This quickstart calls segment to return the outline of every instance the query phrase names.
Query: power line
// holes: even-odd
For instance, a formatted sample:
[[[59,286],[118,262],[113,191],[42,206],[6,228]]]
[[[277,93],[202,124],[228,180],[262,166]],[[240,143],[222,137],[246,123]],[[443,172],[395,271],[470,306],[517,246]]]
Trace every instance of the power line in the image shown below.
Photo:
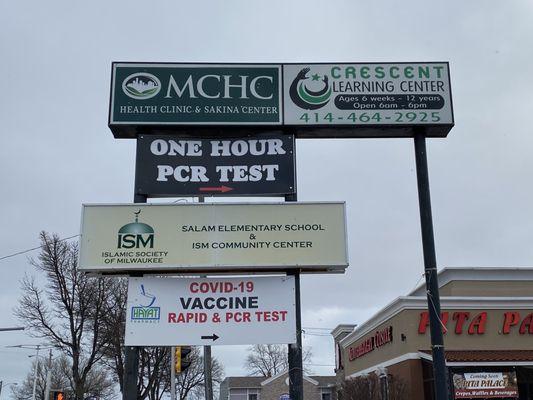
[[[6,259],[10,258],[27,253],[33,251],[37,250],[42,248],[43,246],[42,245],[40,246],[29,249],[21,251],[15,253],[0,257],[0,261]],[[59,239],[59,243],[60,242],[75,238],[80,236],[80,234],[79,234],[61,239]]]
[[[332,331],[334,329],[332,328],[315,327],[303,327],[303,329],[320,330]]]
[[[335,365],[331,364],[318,364],[306,363],[302,363],[305,365],[309,366],[313,366],[330,367],[335,367]]]

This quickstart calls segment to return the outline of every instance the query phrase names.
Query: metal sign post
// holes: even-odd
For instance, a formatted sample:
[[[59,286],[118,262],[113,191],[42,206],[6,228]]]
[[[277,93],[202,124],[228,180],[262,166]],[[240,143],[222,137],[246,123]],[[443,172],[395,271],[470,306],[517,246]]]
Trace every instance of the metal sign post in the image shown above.
[[[176,363],[175,356],[176,348],[177,347],[173,346],[170,348],[171,352],[171,364],[170,362],[171,375],[170,386],[171,384],[170,390],[170,394],[171,400],[176,400]]]
[[[414,139],[418,188],[422,238],[428,307],[430,322],[431,342],[436,400],[448,400],[448,384],[444,349],[443,334],[442,330],[443,326],[440,319],[440,300],[433,228],[431,206],[428,169],[425,137],[423,129],[415,131]]]
[[[125,346],[124,374],[123,381],[123,400],[137,399],[137,384],[139,364],[139,347]],[[148,198],[144,195],[134,194],[134,203],[146,203]],[[133,274],[130,276],[142,276],[142,274]]]
[[[208,400],[213,400],[212,374],[212,367],[211,346],[204,346],[204,371],[205,399]]]
[[[301,316],[301,306],[300,283],[300,272],[289,272],[288,276],[294,276],[295,284],[295,295],[296,317],[296,344],[289,344],[288,349],[289,373],[289,386],[290,398],[293,400],[304,400],[303,393],[303,360],[302,339]]]

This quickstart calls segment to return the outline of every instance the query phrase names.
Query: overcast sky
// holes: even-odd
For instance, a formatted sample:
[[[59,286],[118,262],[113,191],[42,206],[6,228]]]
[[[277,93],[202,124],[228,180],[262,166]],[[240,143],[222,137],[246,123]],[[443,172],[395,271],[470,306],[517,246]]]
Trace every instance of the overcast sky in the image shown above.
[[[111,61],[224,62],[309,62],[450,61],[456,125],[446,139],[429,139],[428,150],[438,266],[524,266],[533,264],[533,140],[532,135],[533,1],[451,0],[437,2],[424,0],[356,2],[352,0],[188,1],[49,1],[1,0],[0,5],[0,135],[0,218],[1,226],[0,257],[37,246],[39,231],[44,230],[66,237],[79,233],[81,203],[126,202],[132,201],[135,147],[133,140],[114,140],[107,123]],[[347,201],[350,266],[345,275],[302,277],[303,327],[332,328],[339,323],[360,323],[393,299],[410,291],[420,279],[423,269],[412,139],[353,140],[298,140],[297,145],[297,169],[300,201],[339,200]],[[33,273],[26,254],[0,261],[0,327],[18,325],[11,312],[20,297],[19,282],[24,273]],[[37,342],[23,333],[0,333],[0,380],[19,383],[29,370],[28,352],[3,347]],[[312,347],[314,364],[333,365],[333,345],[330,337],[305,335],[304,344]],[[243,347],[215,347],[212,353],[223,361],[227,375],[243,374]],[[333,367],[314,367],[317,374],[333,374]]]

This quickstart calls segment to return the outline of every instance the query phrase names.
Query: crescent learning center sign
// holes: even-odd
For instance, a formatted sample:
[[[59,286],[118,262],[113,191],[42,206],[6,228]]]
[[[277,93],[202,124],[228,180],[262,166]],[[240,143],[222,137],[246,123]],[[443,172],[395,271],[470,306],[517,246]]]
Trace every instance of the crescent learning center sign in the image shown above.
[[[331,138],[338,137],[389,137],[412,136],[414,127],[423,127],[427,136],[445,137],[454,124],[448,62],[404,63],[276,64],[201,64],[133,63],[119,62],[113,64],[112,71],[109,125],[116,138],[133,138],[142,133],[155,134],[170,130],[191,133],[190,127],[195,126],[194,135],[208,134],[215,125],[219,135],[235,135],[235,127],[242,126],[257,132],[270,126],[291,127],[297,137]]]
[[[271,343],[296,343],[294,277],[290,276],[268,277],[210,278],[129,278],[125,342],[125,346],[170,346],[182,343],[190,345],[237,345]]]
[[[80,270],[104,273],[140,271],[161,272],[264,271],[296,269],[308,272],[333,272],[342,273],[348,265],[345,206],[344,202],[330,203],[210,203],[131,205],[83,205],[80,250]]]
[[[445,127],[453,125],[453,118],[448,63],[405,63],[358,64],[316,64],[284,65],[284,120],[286,125],[325,126],[376,126],[388,127],[432,125]]]
[[[136,193],[148,195],[154,197],[197,195],[208,195],[241,196],[248,195],[269,196],[296,194],[294,140],[294,136],[274,132],[247,137],[231,138],[202,138],[178,137],[174,135],[142,135],[138,136],[135,186]]]

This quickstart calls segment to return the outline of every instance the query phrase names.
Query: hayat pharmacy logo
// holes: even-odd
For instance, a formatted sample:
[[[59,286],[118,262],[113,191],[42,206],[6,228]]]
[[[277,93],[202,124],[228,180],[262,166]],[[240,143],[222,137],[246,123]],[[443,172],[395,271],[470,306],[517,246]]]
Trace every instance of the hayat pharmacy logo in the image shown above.
[[[329,101],[332,93],[332,89],[327,75],[321,75],[317,73],[312,73],[309,77],[310,68],[302,68],[293,81],[290,87],[289,93],[292,100],[297,106],[303,109],[310,110],[318,109],[326,105]]]
[[[139,289],[141,298],[141,305],[132,307],[131,312],[131,320],[138,322],[158,322],[160,319],[160,307],[155,307],[156,298],[157,297],[147,292],[143,284],[141,284]]]
[[[127,77],[122,84],[122,88],[124,93],[131,98],[139,100],[144,100],[149,99],[157,95],[161,88],[161,81],[155,76],[148,73],[136,73]]]
[[[155,237],[154,229],[149,225],[145,223],[139,222],[139,216],[142,210],[134,212],[135,217],[134,222],[126,224],[119,229],[118,234],[118,242],[117,247],[120,249],[129,249],[154,248],[154,235]]]

